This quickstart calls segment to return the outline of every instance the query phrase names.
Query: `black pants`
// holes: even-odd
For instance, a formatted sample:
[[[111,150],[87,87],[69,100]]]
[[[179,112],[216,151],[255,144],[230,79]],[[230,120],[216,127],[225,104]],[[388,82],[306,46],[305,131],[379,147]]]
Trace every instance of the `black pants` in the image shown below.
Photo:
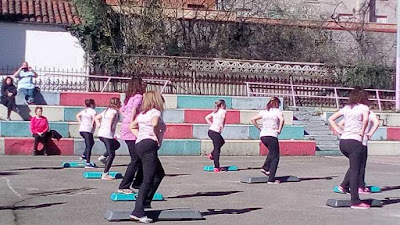
[[[162,180],[165,175],[165,173],[158,156],[157,149],[158,151],[158,145],[156,141],[149,139],[145,139],[136,144],[136,151],[139,157],[142,162],[143,168],[143,181],[140,186],[138,195],[132,215],[139,217],[145,216],[144,207],[146,204],[150,204],[152,199]]]
[[[131,159],[131,161],[129,165],[128,166],[122,181],[121,182],[119,186],[119,189],[129,189],[131,184],[134,188],[138,188],[142,182],[143,180],[143,170],[142,163],[135,149],[135,140],[127,140],[125,141],[128,147]],[[136,178],[134,182],[133,181],[135,177],[135,173],[136,174]]]
[[[359,174],[359,185],[358,183],[359,188],[364,188],[366,187],[365,178],[366,165],[368,154],[368,150],[367,146],[362,145],[361,162],[361,166]],[[348,183],[343,186],[345,188],[349,188],[349,180],[347,178],[347,181]]]
[[[115,151],[120,147],[120,143],[116,140],[102,137],[99,137],[99,138],[105,145],[107,152],[108,156],[106,164],[104,169],[104,173],[108,173],[111,167],[113,161],[115,157]]]
[[[1,99],[1,103],[5,106],[7,107],[8,111],[7,118],[10,118],[11,113],[13,109],[14,109],[16,105],[15,100],[15,96],[10,97],[8,96],[2,96]]]
[[[34,151],[38,151],[38,144],[41,143],[43,144],[43,148],[42,150],[44,154],[46,154],[48,149],[48,140],[50,136],[50,133],[48,132],[44,133],[43,132],[42,136],[41,136],[37,134],[33,134],[34,139]]]
[[[220,133],[210,130],[208,131],[208,135],[212,141],[214,147],[212,152],[211,153],[212,157],[213,155],[214,164],[214,168],[219,168],[220,166],[219,160],[221,149],[221,148],[225,143],[224,139],[223,138]]]
[[[93,147],[95,142],[94,141],[93,134],[89,132],[80,132],[80,135],[84,138],[85,142],[85,150],[83,154],[85,156],[87,164],[88,163],[90,163],[91,154],[92,150]]]
[[[275,177],[279,162],[280,156],[280,152],[278,139],[276,137],[268,136],[262,136],[261,139],[262,143],[268,148],[269,152],[267,157],[262,168],[265,170],[270,172],[270,174],[268,180],[269,182],[273,182],[275,181]]]
[[[351,139],[341,139],[339,145],[340,149],[343,154],[349,159],[349,164],[350,164],[349,168],[341,185],[343,187],[350,187],[351,201],[352,205],[361,203],[358,192],[359,182],[360,176],[359,178],[362,161],[362,146],[361,142]]]

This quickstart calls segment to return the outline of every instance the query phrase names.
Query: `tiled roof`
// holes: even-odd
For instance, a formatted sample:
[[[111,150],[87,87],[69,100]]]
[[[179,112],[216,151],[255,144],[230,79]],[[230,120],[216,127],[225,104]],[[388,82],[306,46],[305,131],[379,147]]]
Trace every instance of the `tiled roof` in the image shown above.
[[[0,21],[18,21],[38,23],[68,25],[80,24],[81,22],[77,11],[75,6],[70,1],[66,0],[0,0]]]

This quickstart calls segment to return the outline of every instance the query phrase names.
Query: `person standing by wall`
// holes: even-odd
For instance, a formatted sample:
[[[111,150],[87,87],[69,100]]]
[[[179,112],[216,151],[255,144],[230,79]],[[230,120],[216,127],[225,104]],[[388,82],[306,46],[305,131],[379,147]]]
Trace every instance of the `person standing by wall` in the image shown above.
[[[5,106],[7,107],[7,120],[10,121],[11,119],[11,113],[13,109],[14,109],[16,105],[15,101],[15,97],[17,93],[17,89],[13,83],[13,81],[12,77],[7,76],[3,81],[2,87],[1,90],[2,95],[1,98],[1,103]]]

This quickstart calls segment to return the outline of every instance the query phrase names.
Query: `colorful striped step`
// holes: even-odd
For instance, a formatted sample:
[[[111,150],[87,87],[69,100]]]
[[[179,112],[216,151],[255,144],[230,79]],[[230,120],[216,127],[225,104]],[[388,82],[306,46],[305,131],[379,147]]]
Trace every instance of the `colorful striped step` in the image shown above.
[[[116,192],[113,192],[110,196],[111,200],[114,201],[136,201],[137,195],[137,193],[127,194],[120,193]],[[161,193],[157,193],[157,191],[153,197],[153,201],[163,201],[164,199],[163,195]]]
[[[223,171],[238,171],[238,167],[236,165],[232,165],[230,166],[223,166],[221,167]],[[215,167],[211,165],[212,166],[204,166],[203,169],[204,171],[209,172],[213,172]]]
[[[63,162],[62,165],[63,168],[84,168],[86,163],[85,161],[72,161],[70,162]],[[89,163],[93,166],[95,166],[95,164],[93,163]]]
[[[103,172],[93,171],[87,171],[83,173],[83,177],[86,179],[101,179]],[[123,177],[122,173],[118,172],[109,172],[109,175],[116,179],[122,179]]]
[[[370,192],[373,193],[380,193],[382,191],[380,187],[381,186],[367,186],[368,189],[369,187]],[[333,191],[336,193],[341,193],[339,189],[339,186],[334,186]]]

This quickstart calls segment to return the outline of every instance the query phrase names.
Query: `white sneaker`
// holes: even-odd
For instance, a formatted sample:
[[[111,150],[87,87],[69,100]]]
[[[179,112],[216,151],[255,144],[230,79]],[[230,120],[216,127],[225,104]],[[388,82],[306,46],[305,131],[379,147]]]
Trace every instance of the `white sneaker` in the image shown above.
[[[115,177],[112,176],[108,174],[103,173],[101,179],[106,180],[115,180]]]
[[[149,218],[146,216],[140,217],[140,218],[133,215],[130,215],[130,217],[132,220],[147,224],[148,223],[152,223],[153,221],[153,219]]]
[[[98,158],[98,162],[99,161],[104,164],[106,164],[106,160],[108,158],[102,155]]]

